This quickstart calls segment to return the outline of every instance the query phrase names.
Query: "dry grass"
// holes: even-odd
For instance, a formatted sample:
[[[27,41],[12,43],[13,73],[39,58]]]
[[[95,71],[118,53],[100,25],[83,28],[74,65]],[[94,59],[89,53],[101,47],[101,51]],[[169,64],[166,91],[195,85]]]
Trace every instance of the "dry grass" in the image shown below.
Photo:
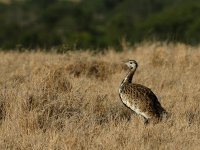
[[[199,149],[200,141],[200,65],[200,47],[192,48],[188,46],[180,44],[175,45],[155,44],[145,44],[136,48],[125,48],[125,52],[117,53],[111,50],[105,54],[94,54],[87,52],[69,52],[65,54],[58,54],[37,52],[35,53],[0,52],[0,149],[131,149],[194,149]],[[144,126],[143,121],[133,113],[125,108],[118,97],[118,87],[126,72],[120,62],[125,59],[131,59],[129,58],[138,60],[139,67],[135,75],[134,81],[145,85],[149,87],[157,94],[160,101],[167,111],[172,113],[171,117],[165,122],[153,125]]]

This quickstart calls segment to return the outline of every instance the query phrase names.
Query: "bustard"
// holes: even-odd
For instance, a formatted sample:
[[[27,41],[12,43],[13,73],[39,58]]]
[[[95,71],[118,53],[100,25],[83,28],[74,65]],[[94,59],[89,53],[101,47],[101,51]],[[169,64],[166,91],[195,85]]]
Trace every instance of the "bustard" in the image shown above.
[[[144,118],[144,122],[145,124],[152,120],[155,124],[156,123],[161,120],[163,116],[167,116],[167,112],[165,110],[161,105],[156,96],[150,89],[142,85],[134,83],[132,83],[132,79],[135,72],[138,66],[137,62],[134,60],[129,60],[125,62],[124,63],[129,67],[129,71],[128,73],[125,77],[123,81],[121,83],[119,89],[119,95],[121,100],[125,105],[136,113]]]

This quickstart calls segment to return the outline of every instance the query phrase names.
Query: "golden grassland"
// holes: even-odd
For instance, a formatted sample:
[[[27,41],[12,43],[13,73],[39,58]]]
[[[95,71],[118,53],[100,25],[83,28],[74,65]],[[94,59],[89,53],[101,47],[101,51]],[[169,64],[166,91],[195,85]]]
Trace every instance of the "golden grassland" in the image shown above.
[[[138,149],[182,149],[199,149],[200,143],[200,62],[200,47],[192,47],[181,44],[174,45],[170,44],[155,43],[157,44],[144,44],[133,48],[125,47],[123,52],[116,53],[111,49],[107,52],[103,54],[95,54],[91,52],[69,52],[62,54],[39,52],[0,52],[0,149],[68,149],[125,149],[129,150]],[[166,121],[159,123],[155,125],[151,124],[145,126],[142,119],[126,108],[121,102],[118,96],[118,88],[120,83],[127,71],[120,62],[127,59],[134,59],[138,61],[139,66],[134,77],[134,82],[142,84],[152,89],[165,109],[171,113],[171,117]]]

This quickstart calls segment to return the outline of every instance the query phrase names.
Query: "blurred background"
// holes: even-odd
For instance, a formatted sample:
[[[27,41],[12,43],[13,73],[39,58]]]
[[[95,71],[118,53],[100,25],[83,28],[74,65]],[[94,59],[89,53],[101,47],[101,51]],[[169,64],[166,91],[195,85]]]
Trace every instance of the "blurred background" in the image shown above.
[[[133,45],[138,42],[147,41],[183,42],[187,44],[196,45],[200,43],[200,0],[0,0],[0,46],[1,50],[24,48],[28,49],[41,48],[47,49],[54,47],[65,47],[67,49],[104,49],[112,47],[119,49],[123,40]]]

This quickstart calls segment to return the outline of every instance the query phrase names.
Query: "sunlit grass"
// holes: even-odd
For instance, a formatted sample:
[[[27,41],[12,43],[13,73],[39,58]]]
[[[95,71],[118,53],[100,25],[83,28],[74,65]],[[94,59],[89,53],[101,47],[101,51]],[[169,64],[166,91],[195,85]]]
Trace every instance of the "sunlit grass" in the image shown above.
[[[93,54],[89,52],[68,52],[65,54],[61,54],[37,52],[34,53],[0,52],[0,149],[146,149],[198,149],[200,144],[200,76],[200,47],[193,48],[182,44],[173,45],[157,44],[144,44],[134,48],[125,47],[123,52],[117,53],[111,50],[104,54]],[[123,106],[118,96],[118,86],[125,75],[127,70],[122,66],[121,61],[127,59],[135,59],[139,63],[139,67],[134,77],[134,82],[142,84],[150,88],[155,92],[164,108],[172,114],[168,120],[155,125],[144,126],[143,122],[140,118]]]

